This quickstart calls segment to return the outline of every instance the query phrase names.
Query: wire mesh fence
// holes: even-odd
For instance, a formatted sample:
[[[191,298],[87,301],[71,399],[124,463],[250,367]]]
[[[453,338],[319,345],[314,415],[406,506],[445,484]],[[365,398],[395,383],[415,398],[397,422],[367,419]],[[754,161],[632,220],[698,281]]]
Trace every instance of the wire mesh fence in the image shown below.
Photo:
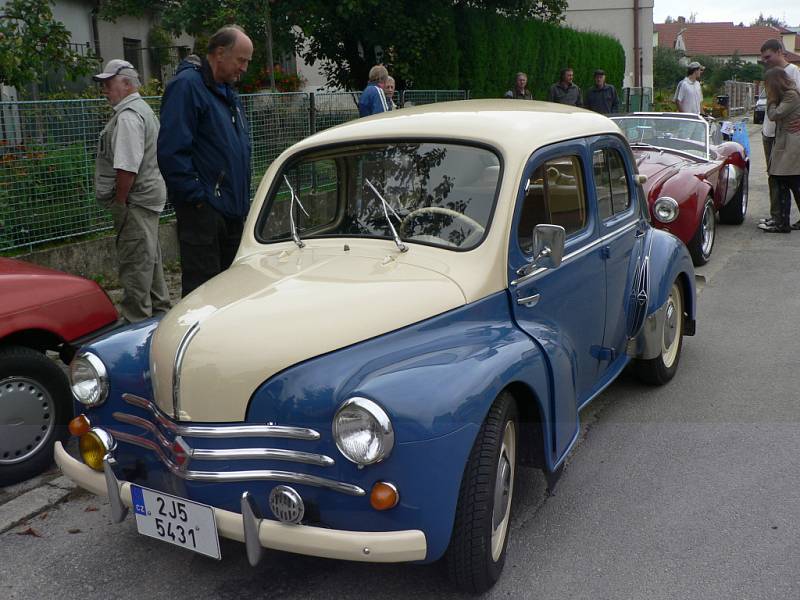
[[[0,252],[111,229],[111,216],[95,202],[94,183],[94,166],[100,132],[111,115],[111,108],[105,99],[78,100],[0,102]],[[313,133],[357,118],[359,93],[342,92],[338,93],[265,93],[242,95],[241,99],[249,122],[252,142],[252,195],[270,163],[286,148]],[[450,90],[420,90],[404,94],[414,105],[466,98],[467,92]],[[147,101],[157,114],[160,108],[160,97],[148,97]],[[173,208],[168,204],[163,214],[170,215]],[[405,98],[396,96],[396,102]]]
[[[463,100],[468,99],[468,91],[462,90],[406,90],[402,92],[402,106],[415,106],[440,102]]]

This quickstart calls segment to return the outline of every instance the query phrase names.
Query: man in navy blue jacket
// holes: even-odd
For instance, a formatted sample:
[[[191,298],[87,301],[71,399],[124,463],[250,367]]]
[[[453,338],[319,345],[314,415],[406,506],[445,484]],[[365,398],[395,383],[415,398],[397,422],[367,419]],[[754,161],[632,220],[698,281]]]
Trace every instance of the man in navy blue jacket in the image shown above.
[[[362,93],[360,97],[358,105],[360,117],[363,117],[388,111],[389,110],[384,92],[384,87],[389,76],[386,68],[382,65],[374,65],[369,72],[369,83]]]
[[[193,55],[181,62],[175,77],[168,84],[162,100],[157,153],[158,163],[176,213],[182,272],[182,292],[184,296],[230,266],[240,243],[245,219],[250,207],[250,165],[251,145],[248,126],[241,103],[232,86],[246,71],[253,54],[253,43],[238,26],[226,26],[209,38],[207,55],[203,60]]]

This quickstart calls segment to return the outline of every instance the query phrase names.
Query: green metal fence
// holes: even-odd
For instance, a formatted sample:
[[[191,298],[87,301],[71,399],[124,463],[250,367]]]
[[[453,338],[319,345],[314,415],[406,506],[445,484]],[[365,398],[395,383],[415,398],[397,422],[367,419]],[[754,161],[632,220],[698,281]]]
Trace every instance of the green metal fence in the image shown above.
[[[0,251],[33,246],[47,242],[110,229],[112,225],[110,215],[96,204],[94,192],[94,163],[100,133],[112,110],[105,99],[87,100],[0,102]],[[252,144],[252,194],[269,165],[286,148],[313,133],[358,117],[358,92],[335,93],[268,93],[241,95],[242,101],[250,124]],[[468,98],[467,92],[452,90],[414,90],[395,97],[395,103],[421,104]],[[158,114],[160,97],[145,98]],[[164,214],[172,214],[168,205]]]

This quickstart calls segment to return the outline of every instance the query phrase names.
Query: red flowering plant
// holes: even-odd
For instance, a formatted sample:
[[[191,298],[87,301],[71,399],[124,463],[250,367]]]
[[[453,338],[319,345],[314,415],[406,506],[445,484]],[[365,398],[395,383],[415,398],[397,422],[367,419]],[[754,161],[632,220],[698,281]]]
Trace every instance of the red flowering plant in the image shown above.
[[[297,74],[284,71],[279,64],[275,64],[273,70],[276,90],[280,92],[295,92],[300,90],[305,81]],[[240,87],[241,92],[246,93],[252,93],[269,89],[270,87],[270,69],[265,66],[251,74],[249,72],[245,77]]]

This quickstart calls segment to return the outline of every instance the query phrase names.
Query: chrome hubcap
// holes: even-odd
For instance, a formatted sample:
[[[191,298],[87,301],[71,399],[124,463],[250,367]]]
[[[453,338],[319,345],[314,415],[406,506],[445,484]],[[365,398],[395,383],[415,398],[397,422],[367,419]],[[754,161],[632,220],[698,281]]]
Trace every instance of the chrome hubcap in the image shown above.
[[[3,415],[0,424],[0,465],[7,465],[22,462],[37,452],[48,440],[55,426],[55,405],[48,391],[36,381],[22,376],[12,376],[0,381],[0,403],[3,407]]]
[[[502,553],[507,533],[513,489],[515,466],[516,432],[513,420],[506,423],[499,457],[494,492],[494,500],[492,518],[492,534],[491,543],[493,560],[497,561]]]
[[[673,283],[667,303],[662,340],[662,355],[664,364],[668,368],[672,366],[677,358],[679,348],[680,334],[682,327],[682,323],[683,315],[681,301],[680,290],[677,283]]]
[[[715,218],[712,205],[710,203],[706,205],[704,212],[701,226],[702,242],[701,247],[703,255],[707,258],[710,254],[713,246],[715,231]]]

